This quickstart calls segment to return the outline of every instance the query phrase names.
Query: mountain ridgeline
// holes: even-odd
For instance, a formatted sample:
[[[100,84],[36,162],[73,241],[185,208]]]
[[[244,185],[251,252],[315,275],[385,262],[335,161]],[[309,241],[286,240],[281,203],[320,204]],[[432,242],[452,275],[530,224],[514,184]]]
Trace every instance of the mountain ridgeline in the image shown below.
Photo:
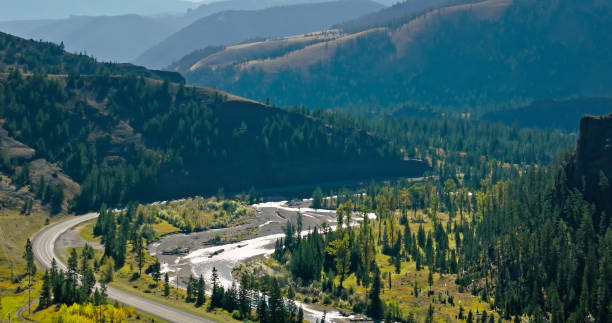
[[[173,72],[150,70],[143,67],[125,63],[121,64],[103,63],[98,62],[94,59],[84,54],[73,54],[65,52],[63,46],[48,42],[39,42],[31,40],[25,40],[21,38],[0,32],[0,70],[5,72],[11,69],[17,69],[29,72],[36,72],[52,74],[67,74],[72,73],[92,75],[113,74],[127,74],[129,73],[141,76],[161,80],[168,80],[172,82],[184,83],[184,79],[180,74]]]
[[[135,60],[136,63],[153,68],[163,68],[178,60],[189,53],[209,46],[232,45],[258,37],[273,38],[324,30],[337,23],[352,19],[383,8],[383,6],[370,0],[341,0],[337,1],[276,7],[253,11],[241,10],[225,11],[201,18],[146,51]]]
[[[265,187],[394,176],[420,176],[428,167],[424,162],[403,159],[403,155],[388,142],[356,129],[338,129],[307,116],[274,108],[217,91],[143,77],[135,74],[150,76],[176,75],[172,73],[158,75],[153,71],[124,65],[100,64],[89,58],[63,53],[58,46],[22,40],[8,35],[0,35],[0,57],[5,68],[13,68],[11,72],[2,76],[0,83],[0,114],[10,135],[36,150],[36,155],[56,163],[81,185],[81,192],[73,201],[73,210],[83,211],[98,207],[103,203],[114,205],[131,200],[151,200],[214,192],[220,188],[230,191],[247,190],[250,186]],[[67,75],[23,74],[16,67],[27,71],[29,67],[49,73],[67,73]],[[5,60],[12,55],[15,61]],[[103,74],[85,74],[99,71]]]
[[[407,104],[455,107],[482,107],[553,98],[609,96],[612,83],[611,36],[606,27],[612,22],[612,6],[609,2],[593,0],[575,1],[488,0],[480,2],[455,5],[432,10],[415,18],[414,14],[403,17],[390,16],[388,21],[374,21],[374,27],[351,33],[352,25],[369,26],[368,17],[359,25],[359,19],[346,25],[348,33],[268,59],[232,60],[228,51],[222,63],[204,58],[181,72],[190,83],[211,86],[261,101],[268,98],[277,105],[301,105],[326,108],[349,107],[354,110]]]

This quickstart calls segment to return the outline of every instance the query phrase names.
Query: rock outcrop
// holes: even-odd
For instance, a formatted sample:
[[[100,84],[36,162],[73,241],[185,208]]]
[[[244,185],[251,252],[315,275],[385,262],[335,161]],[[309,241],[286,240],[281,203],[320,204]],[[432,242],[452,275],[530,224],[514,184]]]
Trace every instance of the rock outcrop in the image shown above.
[[[612,190],[610,186],[610,180],[612,180],[612,114],[605,116],[583,116],[580,122],[580,132],[576,150],[573,158],[566,167],[566,173],[569,187],[579,189],[586,200],[594,204],[597,210],[596,215],[600,221],[602,216],[605,212],[604,221],[612,215]],[[600,223],[594,221],[596,226]]]

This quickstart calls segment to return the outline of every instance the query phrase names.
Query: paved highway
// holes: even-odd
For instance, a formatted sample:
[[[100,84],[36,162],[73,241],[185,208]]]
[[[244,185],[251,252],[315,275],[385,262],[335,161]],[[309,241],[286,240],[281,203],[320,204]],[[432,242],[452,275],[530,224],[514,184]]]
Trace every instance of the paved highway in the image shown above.
[[[108,294],[109,298],[133,307],[138,310],[148,313],[170,322],[185,323],[195,322],[212,323],[215,322],[184,311],[179,310],[148,299],[143,298],[121,290],[108,286]],[[45,268],[51,268],[52,259],[55,258],[59,268],[63,270],[67,269],[66,265],[61,262],[55,253],[55,241],[65,232],[71,228],[83,222],[96,218],[98,213],[90,213],[85,215],[74,217],[70,219],[47,227],[40,231],[33,239],[33,251],[38,262]]]

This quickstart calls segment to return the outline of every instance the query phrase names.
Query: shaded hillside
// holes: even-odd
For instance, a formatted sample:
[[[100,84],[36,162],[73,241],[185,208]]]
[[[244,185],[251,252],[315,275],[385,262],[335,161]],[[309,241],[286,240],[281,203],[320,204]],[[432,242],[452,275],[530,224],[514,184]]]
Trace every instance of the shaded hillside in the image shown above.
[[[148,70],[143,67],[127,64],[100,63],[87,55],[66,53],[62,46],[51,43],[38,42],[31,40],[27,40],[0,32],[0,72],[6,72],[11,69],[18,68],[24,71],[34,71],[43,72],[51,74],[66,74],[70,73],[85,74],[100,74],[104,73],[117,74],[125,74],[130,73],[142,76],[161,80],[166,79],[173,82],[183,82],[183,78],[177,73],[162,71]]]
[[[587,99],[577,99],[561,101],[549,100],[539,101],[535,101],[525,107],[517,109],[505,110],[486,113],[482,118],[486,120],[501,122],[508,125],[516,124],[521,127],[536,127],[546,129],[560,129],[567,132],[577,132],[580,119],[583,115],[589,114],[594,115],[604,115],[612,112],[612,99],[606,98],[589,98]]]
[[[229,45],[234,44],[256,37],[272,38],[323,30],[336,23],[357,17],[382,8],[380,4],[367,0],[344,0],[331,2],[277,7],[255,11],[227,11],[202,18],[172,35],[157,45],[148,50],[134,61],[139,64],[154,68],[166,67],[175,61],[195,50],[204,48],[208,46]]]
[[[304,105],[314,107],[358,107],[398,105],[408,103],[419,105],[439,105],[455,107],[476,106],[487,106],[531,99],[564,98],[571,96],[608,96],[612,87],[612,46],[612,35],[605,30],[612,20],[612,8],[610,3],[592,0],[580,2],[570,1],[487,0],[482,2],[439,9],[405,22],[401,27],[380,27],[309,46],[269,60],[235,61],[230,64],[200,66],[184,75],[190,83],[212,86],[255,99],[262,100],[268,98],[277,105]]]
[[[246,190],[250,187],[269,187],[330,181],[395,176],[420,176],[428,168],[422,161],[405,161],[401,152],[386,141],[355,129],[340,129],[295,112],[284,111],[218,91],[129,75],[80,75],[74,72],[67,76],[35,74],[25,75],[14,71],[0,77],[0,118],[4,119],[8,135],[33,148],[36,158],[44,158],[58,165],[81,185],[81,193],[72,201],[74,210],[83,211],[98,207],[104,202],[112,205],[132,200],[151,200],[214,192],[221,187],[229,191]],[[25,60],[34,61],[41,51],[57,48],[45,44],[15,39],[9,43],[12,47],[21,42],[18,53]],[[97,68],[109,67],[123,71],[112,64],[101,64]],[[72,54],[62,54],[68,58],[57,58],[71,63]]]

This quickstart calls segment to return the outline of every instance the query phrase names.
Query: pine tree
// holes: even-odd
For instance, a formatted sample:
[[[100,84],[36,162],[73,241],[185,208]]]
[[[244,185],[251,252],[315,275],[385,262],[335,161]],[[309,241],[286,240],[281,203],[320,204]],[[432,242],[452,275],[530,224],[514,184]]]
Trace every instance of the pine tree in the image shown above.
[[[240,288],[239,292],[238,301],[238,306],[240,314],[242,318],[249,318],[250,309],[249,288],[250,281],[249,283],[249,277],[246,273],[241,278]]]
[[[139,271],[139,276],[142,276],[142,270],[144,266],[145,262],[145,248],[143,239],[140,235],[137,237],[136,246],[137,260]]]
[[[48,307],[52,304],[51,285],[51,278],[49,274],[49,271],[47,270],[44,275],[43,278],[43,282],[39,298],[39,309],[43,309]]]
[[[296,322],[298,323],[302,323],[304,320],[304,312],[302,307],[300,305],[300,308],[298,310]]]
[[[281,292],[280,287],[276,278],[274,278],[271,283],[270,290],[270,294],[268,300],[269,311],[270,315],[270,319],[272,323],[284,323],[286,318],[286,310],[282,296]]]
[[[36,273],[36,267],[34,261],[34,257],[31,240],[28,238],[26,242],[25,251],[23,257],[26,262],[25,273],[28,278],[28,311],[31,315],[31,310],[30,306],[31,302],[31,295],[32,281],[33,277]]]
[[[466,323],[474,323],[473,314],[471,310],[468,313],[466,321]]]
[[[204,279],[202,275],[201,274],[197,284],[197,296],[195,306],[199,307],[203,305],[205,301],[205,284]]]
[[[318,187],[314,190],[313,194],[313,198],[312,202],[311,207],[315,209],[319,209],[322,208],[322,203],[323,195],[322,191],[320,187]]]
[[[161,278],[161,271],[160,273],[161,268],[161,264],[160,264],[158,259],[156,257],[156,262],[150,267],[151,273],[151,275],[157,285],[158,282]]]
[[[425,323],[433,323],[434,317],[434,309],[432,304],[430,303],[428,310],[426,320],[425,318]]]
[[[213,308],[217,308],[222,307],[223,303],[222,305],[224,291],[222,286],[220,286],[217,268],[213,267],[211,278],[212,288],[211,300],[210,307]]]
[[[73,248],[71,251],[70,255],[67,262],[68,264],[68,271],[69,279],[71,284],[70,289],[71,287],[71,298],[74,302],[76,295],[76,289],[78,282],[78,255],[76,251],[77,250]]]
[[[164,281],[164,296],[168,297],[170,295],[170,291],[169,278],[167,271],[165,274]]]
[[[383,309],[382,302],[380,296],[382,285],[380,274],[377,266],[374,269],[372,285],[369,295],[369,302],[368,315],[375,319],[383,319]]]
[[[257,317],[260,323],[267,323],[269,322],[268,318],[268,314],[267,303],[265,299],[265,297],[261,297],[258,303],[256,311],[257,313]]]
[[[194,280],[192,275],[190,275],[188,281],[186,288],[186,302],[189,303],[193,301],[194,288],[194,284],[193,282]]]
[[[238,309],[238,302],[237,291],[235,282],[232,282],[232,283],[231,287],[227,290],[225,291],[224,295],[223,304],[223,308],[227,311],[231,313],[232,312],[236,309]]]
[[[418,229],[417,238],[418,244],[423,250],[425,246],[426,235],[422,224],[420,224]]]

